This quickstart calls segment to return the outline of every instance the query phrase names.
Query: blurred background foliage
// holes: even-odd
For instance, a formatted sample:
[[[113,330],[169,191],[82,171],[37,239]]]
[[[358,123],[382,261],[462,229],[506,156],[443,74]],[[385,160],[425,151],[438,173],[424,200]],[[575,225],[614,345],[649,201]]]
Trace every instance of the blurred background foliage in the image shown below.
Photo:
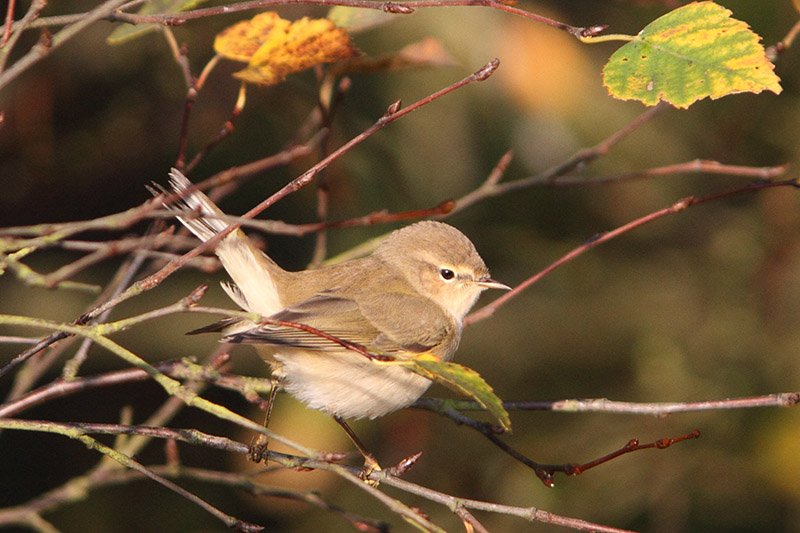
[[[800,389],[800,197],[784,187],[699,206],[633,231],[556,270],[490,318],[467,328],[456,360],[478,370],[503,399],[541,400],[594,396],[641,402],[706,400]],[[332,194],[331,219],[344,219],[384,208],[394,212],[429,207],[474,190],[508,148],[516,152],[505,181],[533,175],[608,137],[643,111],[641,104],[612,100],[601,85],[601,68],[618,44],[584,45],[562,32],[487,8],[423,9],[355,37],[357,46],[370,56],[392,51],[427,36],[439,39],[460,66],[355,75],[334,123],[330,146],[335,148],[365,129],[397,98],[408,104],[458,80],[497,56],[502,66],[488,81],[457,91],[392,124],[332,164],[326,176]],[[634,437],[647,441],[700,429],[703,437],[665,450],[634,453],[576,478],[557,477],[555,489],[545,488],[531,472],[490,445],[483,437],[427,412],[407,410],[353,426],[385,465],[421,450],[425,453],[407,479],[455,495],[541,509],[613,526],[651,531],[800,531],[800,416],[796,408],[696,413],[661,419],[622,415],[513,412],[514,434],[507,440],[534,459],[549,463],[582,462],[610,452]],[[5,121],[0,129],[0,227],[88,219],[123,211],[148,199],[147,183],[163,182],[176,156],[186,92],[180,72],[159,32],[113,48],[104,41],[115,26],[101,21],[36,66],[0,94]],[[748,178],[687,174],[602,186],[530,189],[484,201],[447,220],[471,236],[496,278],[514,286],[595,234],[672,204],[685,195],[701,196],[744,185]],[[734,96],[661,113],[580,174],[602,176],[704,158],[737,165],[789,165],[793,176],[800,163],[800,55],[795,45],[776,61],[784,93]],[[94,492],[84,501],[46,516],[63,531],[217,531],[225,526],[162,487],[143,481]],[[252,88],[235,130],[189,176],[195,180],[276,152],[289,144],[316,103],[314,75],[307,71],[271,88]],[[5,431],[0,438],[1,505],[20,504],[92,466],[100,457],[77,443],[59,437]],[[278,531],[347,531],[352,528],[335,514],[284,499],[254,498],[228,488],[186,481],[187,487],[231,514]],[[24,417],[71,421],[117,422],[122,406],[132,405],[138,423],[166,398],[154,384],[134,384],[69,397],[26,412]],[[519,7],[576,25],[610,24],[610,33],[634,33],[680,2],[575,0],[522,2]],[[208,321],[205,317],[172,316],[114,337],[148,361],[204,354],[217,347],[214,337],[183,337],[180,333]],[[80,293],[31,288],[8,274],[0,278],[0,312],[70,321],[81,314],[92,298]],[[264,483],[319,491],[330,503],[391,522],[398,532],[411,528],[359,490],[330,474],[283,471],[258,476]],[[229,117],[239,85],[229,74],[241,67],[225,61],[215,70],[194,106],[189,133],[190,157],[209,140]],[[291,439],[326,450],[348,450],[351,446],[332,420],[280,396],[271,427]],[[782,39],[799,16],[789,0],[719,0],[771,45]],[[195,20],[173,29],[196,74],[211,57],[214,34],[253,12]],[[226,278],[185,269],[151,292],[117,307],[111,318],[119,318],[174,302],[200,283]],[[258,176],[221,205],[229,213],[243,213],[314,163],[310,157]],[[302,269],[310,258],[314,239],[265,236],[270,254],[287,269]],[[303,223],[316,219],[314,184],[267,210],[265,217]],[[242,458],[180,445],[184,462],[226,470],[257,471]],[[392,228],[383,226],[331,231],[330,255]],[[553,531],[557,528],[479,512],[478,517],[491,531]],[[188,409],[170,425],[229,435],[231,427]],[[460,530],[459,520],[445,508],[385,489],[417,506],[448,530]],[[234,349],[234,371],[265,376],[267,369],[248,347]],[[77,257],[61,251],[34,254],[29,265],[45,273]],[[84,374],[123,367],[110,353],[93,348]],[[211,389],[205,395],[255,419],[261,416],[235,395]],[[43,14],[75,13],[95,6],[93,0],[54,1]],[[80,281],[107,282],[120,261],[109,261],[78,276]],[[278,10],[286,18],[324,14],[325,10],[297,6]],[[163,448],[156,441],[139,459],[146,464],[163,462]],[[214,282],[204,303],[233,306]],[[0,361],[6,362],[22,348],[0,344]],[[251,436],[234,429],[232,437],[248,443]]]

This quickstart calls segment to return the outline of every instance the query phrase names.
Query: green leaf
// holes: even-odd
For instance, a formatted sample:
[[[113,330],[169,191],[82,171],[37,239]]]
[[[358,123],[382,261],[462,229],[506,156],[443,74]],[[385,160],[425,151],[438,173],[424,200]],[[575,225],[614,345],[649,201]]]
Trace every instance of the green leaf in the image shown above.
[[[750,30],[746,23],[730,17],[731,11],[710,1],[692,3],[674,10],[651,23],[629,42],[614,53],[604,68],[604,84],[615,98],[640,100],[647,105],[656,105],[661,99],[684,109],[699,99],[707,97],[714,99],[730,94],[745,92],[759,93],[766,89],[779,94],[782,90],[772,64],[767,58],[759,36]]]
[[[149,2],[145,2],[137,14],[141,15],[162,14],[172,14],[192,9],[208,0],[150,0]],[[159,24],[141,24],[137,25],[127,24],[119,25],[107,38],[108,45],[118,45],[133,39],[137,38],[158,28]]]
[[[508,413],[504,408],[500,399],[496,395],[490,385],[475,371],[465,366],[455,363],[442,361],[435,357],[428,355],[422,355],[409,360],[400,360],[394,361],[389,364],[400,364],[425,377],[475,401],[492,415],[505,431],[511,431],[511,422]]]

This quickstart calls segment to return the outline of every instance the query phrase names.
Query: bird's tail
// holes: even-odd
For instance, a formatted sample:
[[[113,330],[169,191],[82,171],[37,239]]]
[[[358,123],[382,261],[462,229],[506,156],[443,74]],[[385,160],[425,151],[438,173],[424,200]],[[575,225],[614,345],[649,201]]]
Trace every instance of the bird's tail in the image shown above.
[[[274,261],[254,246],[241,229],[236,229],[218,243],[215,252],[234,283],[222,283],[223,289],[236,303],[246,310],[268,316],[282,309],[275,278],[285,273]],[[175,192],[181,195],[181,201],[167,208],[175,213],[176,218],[195,235],[205,242],[226,229],[230,224],[224,220],[225,214],[200,190],[189,191],[193,185],[183,173],[173,168],[170,172],[170,185]],[[161,191],[151,190],[156,195]]]
[[[224,214],[205,194],[198,190],[186,194],[193,185],[183,173],[173,167],[170,172],[170,185],[175,192],[181,195],[181,202],[168,208],[176,213],[176,218],[196,236],[206,242],[225,229],[229,224],[223,220]],[[180,212],[192,213],[192,216],[180,216]]]

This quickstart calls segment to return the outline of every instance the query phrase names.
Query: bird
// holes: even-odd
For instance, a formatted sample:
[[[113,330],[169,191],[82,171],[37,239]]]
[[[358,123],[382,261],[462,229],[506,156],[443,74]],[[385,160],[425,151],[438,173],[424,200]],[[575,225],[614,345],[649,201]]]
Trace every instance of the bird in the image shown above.
[[[357,346],[378,358],[406,360],[425,354],[446,362],[452,359],[460,342],[464,317],[485,289],[511,289],[493,278],[472,242],[461,231],[446,223],[428,220],[414,223],[391,232],[370,255],[327,266],[297,271],[286,271],[250,241],[240,228],[231,232],[217,243],[215,252],[232,281],[221,283],[226,293],[242,309],[269,319],[261,322],[238,318],[227,318],[189,333],[221,332],[221,342],[254,344],[260,356],[270,364],[273,379],[287,392],[308,407],[330,414],[342,425],[345,419],[377,418],[411,405],[433,382],[403,366],[379,364],[351,346]],[[168,208],[198,238],[205,242],[228,228],[224,213],[177,169],[171,169],[170,186],[182,199]]]

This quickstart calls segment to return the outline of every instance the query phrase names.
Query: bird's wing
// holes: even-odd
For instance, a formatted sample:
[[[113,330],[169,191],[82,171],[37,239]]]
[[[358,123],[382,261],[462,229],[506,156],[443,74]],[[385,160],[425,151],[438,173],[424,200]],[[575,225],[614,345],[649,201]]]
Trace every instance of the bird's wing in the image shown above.
[[[359,299],[359,307],[365,318],[381,333],[374,339],[373,346],[385,352],[411,352],[420,353],[431,350],[443,342],[455,327],[453,320],[441,307],[428,298],[402,292],[377,292]]]
[[[269,317],[273,319],[305,326],[350,343],[354,343],[367,347],[380,333],[362,315],[355,300],[323,293],[289,307]],[[314,331],[286,325],[268,324],[261,324],[251,329],[234,333],[223,338],[223,341],[260,344],[271,344],[318,350],[342,350],[341,344]]]
[[[394,292],[376,294],[366,297],[349,298],[338,296],[333,292],[326,292],[289,307],[270,318],[307,326],[316,331],[285,325],[262,324],[248,330],[234,333],[223,338],[226,342],[233,342],[282,345],[324,351],[342,351],[341,343],[318,333],[323,333],[349,343],[355,343],[367,349],[389,354],[409,351],[424,352],[440,343],[452,328],[452,323],[444,312],[427,298]]]

